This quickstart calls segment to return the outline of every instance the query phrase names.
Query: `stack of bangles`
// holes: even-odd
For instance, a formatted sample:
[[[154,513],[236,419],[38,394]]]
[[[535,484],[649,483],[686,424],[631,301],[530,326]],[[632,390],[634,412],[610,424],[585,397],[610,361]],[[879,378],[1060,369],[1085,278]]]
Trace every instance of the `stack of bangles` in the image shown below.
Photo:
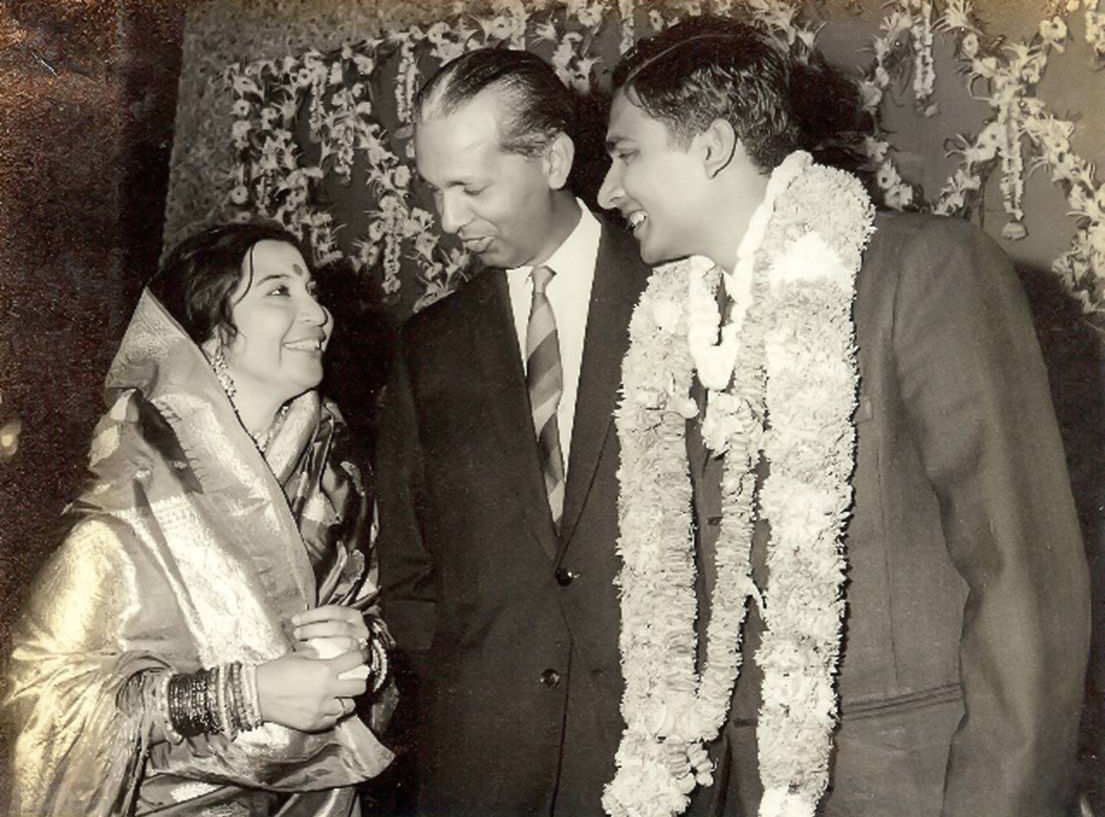
[[[256,677],[256,664],[232,662],[190,673],[175,673],[160,669],[146,670],[133,677],[127,687],[141,697],[147,711],[152,713],[166,738],[175,743],[204,734],[221,734],[231,741],[241,732],[255,729],[263,724]],[[372,692],[378,691],[385,682],[389,667],[387,652],[390,638],[384,625],[376,618],[368,623],[370,635],[359,642],[372,678]]]
[[[388,675],[389,665],[387,653],[387,647],[390,637],[381,619],[371,616],[366,623],[370,633],[367,638],[361,640],[362,653],[367,652],[366,660],[372,679],[371,693],[377,693],[383,685]]]
[[[257,728],[263,724],[257,685],[255,665],[233,662],[190,673],[174,673],[158,670],[141,673],[141,683],[149,711],[153,712],[166,738],[175,743],[204,734],[221,733],[228,740],[233,740],[239,732]]]

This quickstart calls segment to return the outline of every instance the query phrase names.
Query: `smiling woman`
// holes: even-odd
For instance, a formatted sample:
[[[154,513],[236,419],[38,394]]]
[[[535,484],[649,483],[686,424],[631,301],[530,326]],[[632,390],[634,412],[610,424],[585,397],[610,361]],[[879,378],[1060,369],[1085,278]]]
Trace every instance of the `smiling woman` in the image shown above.
[[[244,426],[255,439],[272,431],[283,405],[319,384],[323,376],[322,355],[333,327],[330,315],[316,300],[316,284],[296,238],[280,227],[258,224],[227,226],[210,230],[186,242],[171,255],[163,271],[150,282],[150,290],[199,346],[221,380]]]
[[[232,297],[231,324],[205,342],[202,348],[213,358],[225,349],[226,372],[235,387],[235,405],[244,424],[255,438],[270,428],[279,409],[289,400],[318,385],[323,375],[322,356],[332,328],[331,315],[316,301],[316,286],[300,249],[285,240],[264,239],[251,247],[246,258],[248,275],[243,275]]]
[[[383,770],[392,756],[354,712],[361,697],[370,724],[381,726],[395,703],[391,685],[385,686],[390,638],[376,614],[366,498],[358,469],[348,460],[345,427],[335,407],[313,391],[323,377],[322,358],[333,323],[316,299],[312,275],[295,238],[278,227],[234,224],[209,229],[180,244],[143,294],[107,378],[110,409],[96,428],[90,454],[91,484],[72,508],[69,535],[39,576],[14,637],[6,715],[19,731],[12,759],[13,800],[3,813],[108,815],[174,812],[264,815],[295,812],[322,817],[348,817],[359,812],[353,786]]]

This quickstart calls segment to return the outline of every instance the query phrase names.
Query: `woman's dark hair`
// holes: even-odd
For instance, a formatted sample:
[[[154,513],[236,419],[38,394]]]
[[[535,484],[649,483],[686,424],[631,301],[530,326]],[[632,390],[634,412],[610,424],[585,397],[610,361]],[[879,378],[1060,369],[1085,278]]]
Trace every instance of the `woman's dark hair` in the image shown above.
[[[718,118],[729,121],[755,165],[767,174],[794,150],[807,149],[820,160],[836,165],[837,144],[854,139],[854,134],[869,127],[862,109],[858,87],[812,51],[806,63],[792,56],[777,39],[739,21],[705,15],[691,18],[639,43],[618,65],[613,76],[614,88],[628,93],[630,101],[664,124],[679,143],[684,145]]]
[[[232,296],[245,274],[252,285],[253,268],[251,250],[261,241],[276,241],[292,245],[307,259],[308,255],[299,239],[279,224],[265,222],[222,224],[210,227],[184,240],[173,249],[158,272],[148,283],[148,288],[197,345],[209,340],[217,331],[226,332],[229,340],[237,331],[232,318]]]

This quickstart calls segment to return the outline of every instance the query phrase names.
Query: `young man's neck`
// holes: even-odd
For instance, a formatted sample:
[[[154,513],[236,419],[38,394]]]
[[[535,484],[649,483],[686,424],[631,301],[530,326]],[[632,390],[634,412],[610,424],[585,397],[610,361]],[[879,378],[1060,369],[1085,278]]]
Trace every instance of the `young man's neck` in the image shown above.
[[[728,273],[733,273],[737,260],[737,252],[750,224],[752,217],[766,196],[768,177],[755,173],[733,174],[730,178],[718,179],[718,194],[710,209],[704,217],[709,219],[707,237],[710,249],[708,256]]]

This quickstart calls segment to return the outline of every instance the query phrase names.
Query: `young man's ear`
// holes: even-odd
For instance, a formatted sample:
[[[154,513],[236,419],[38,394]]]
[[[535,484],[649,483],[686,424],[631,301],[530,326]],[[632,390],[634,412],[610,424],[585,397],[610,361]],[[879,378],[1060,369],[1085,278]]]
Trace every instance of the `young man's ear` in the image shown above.
[[[717,118],[710,125],[699,137],[703,158],[704,167],[708,178],[713,179],[730,165],[740,145],[739,140],[732,125],[725,119]]]
[[[548,184],[551,189],[561,189],[566,185],[573,164],[575,148],[572,139],[566,134],[562,132],[555,137],[546,150],[544,159],[546,166]]]

